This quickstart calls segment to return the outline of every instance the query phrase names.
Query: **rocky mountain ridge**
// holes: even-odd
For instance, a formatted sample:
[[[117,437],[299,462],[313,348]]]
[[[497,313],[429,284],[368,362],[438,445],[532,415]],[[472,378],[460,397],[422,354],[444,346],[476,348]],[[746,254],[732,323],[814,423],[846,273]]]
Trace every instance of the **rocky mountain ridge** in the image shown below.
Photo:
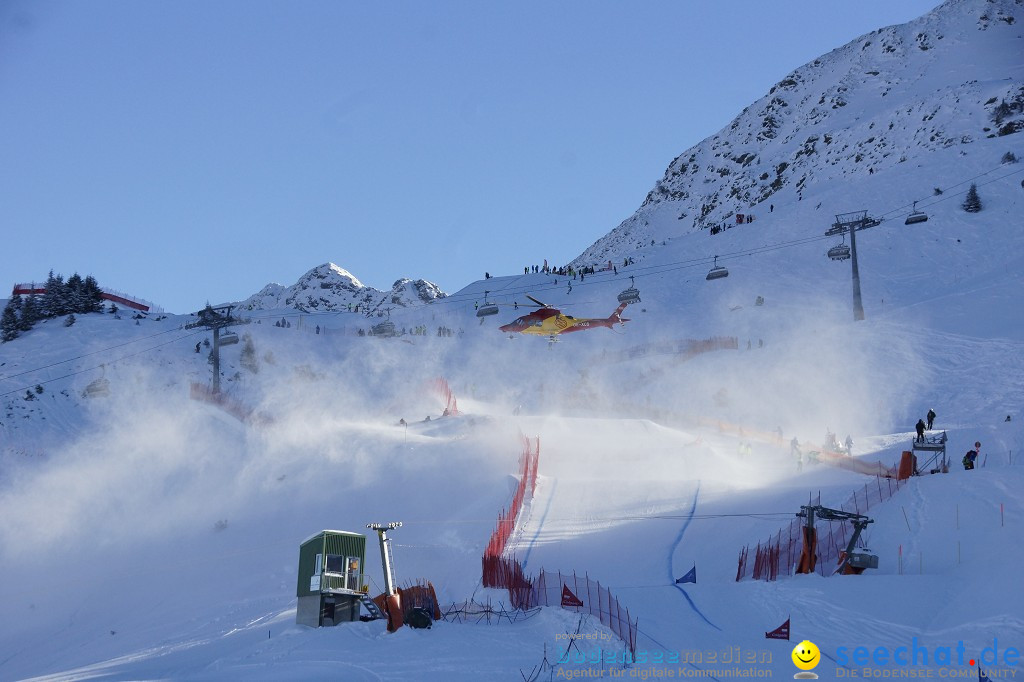
[[[333,263],[326,263],[312,269],[299,278],[295,284],[286,287],[276,283],[270,283],[257,293],[238,303],[240,309],[248,311],[278,309],[293,309],[304,312],[334,312],[356,310],[369,313],[386,306],[406,307],[430,302],[447,296],[436,284],[422,279],[414,280],[403,278],[396,281],[389,292],[366,286],[348,271]]]
[[[592,245],[572,262],[577,266],[621,259],[654,242],[736,221],[737,214],[768,214],[779,201],[802,200],[805,192],[864,174],[898,171],[900,164],[925,162],[929,153],[989,138],[1013,135],[1024,129],[1024,28],[1024,0],[950,0],[912,22],[875,30],[791,72],[719,132],[677,156],[634,214]]]

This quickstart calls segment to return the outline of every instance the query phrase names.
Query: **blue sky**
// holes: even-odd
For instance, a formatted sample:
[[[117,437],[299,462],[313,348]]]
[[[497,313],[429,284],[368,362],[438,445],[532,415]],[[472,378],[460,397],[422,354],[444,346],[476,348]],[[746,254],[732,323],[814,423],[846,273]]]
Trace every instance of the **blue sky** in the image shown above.
[[[484,275],[514,273],[531,263],[565,264],[635,211],[673,157],[721,128],[791,70],[875,28],[912,19],[935,6],[934,0],[867,0],[855,4],[826,2],[430,2],[172,2],[0,0],[0,216],[5,240],[0,253],[0,285],[45,278],[47,272],[93,274],[101,284],[146,298],[175,313],[246,297],[273,280],[288,285],[315,265],[333,260],[368,285],[387,290],[398,277],[427,278],[451,292]]]

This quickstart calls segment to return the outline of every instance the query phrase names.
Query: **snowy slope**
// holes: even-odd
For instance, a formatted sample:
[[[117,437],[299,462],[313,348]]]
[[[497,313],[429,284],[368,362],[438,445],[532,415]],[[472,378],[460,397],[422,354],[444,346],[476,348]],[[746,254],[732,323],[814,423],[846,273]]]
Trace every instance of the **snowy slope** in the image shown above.
[[[445,298],[413,296],[390,312],[398,330],[425,327],[428,333],[387,338],[357,336],[372,320],[334,313],[361,289],[357,279],[328,264],[292,294],[272,291],[245,311],[249,323],[235,328],[243,342],[223,349],[222,382],[229,399],[256,415],[244,423],[214,405],[190,399],[190,383],[210,381],[204,330],[186,329],[190,316],[134,320],[84,314],[72,328],[50,321],[0,348],[0,679],[284,679],[423,680],[518,679],[566,650],[568,632],[595,635],[578,643],[579,653],[622,652],[622,643],[594,620],[552,607],[518,623],[437,623],[432,630],[386,634],[380,621],[315,630],[294,625],[298,543],[325,527],[361,531],[368,522],[404,521],[394,535],[398,580],[430,579],[444,604],[473,598],[507,602],[507,594],[480,588],[480,557],[498,514],[511,500],[522,434],[541,438],[540,479],[512,539],[525,568],[583,572],[607,585],[638,620],[645,657],[622,676],[696,669],[649,660],[676,652],[740,650],[772,657],[756,668],[789,679],[793,644],[811,638],[825,655],[818,674],[835,678],[841,647],[955,647],[960,640],[972,658],[991,646],[1024,648],[1024,598],[1019,590],[1024,384],[1022,180],[1024,163],[1002,163],[1008,150],[1024,159],[1019,133],[934,148],[901,164],[878,160],[874,173],[841,173],[851,165],[809,158],[801,200],[791,184],[771,197],[775,211],[712,237],[708,230],[650,231],[635,265],[588,276],[569,290],[565,276],[511,275],[475,282]],[[859,457],[892,464],[909,445],[913,423],[934,407],[954,460],[980,439],[983,468],[914,479],[890,500],[872,509],[867,539],[881,566],[858,577],[789,576],[772,583],[734,580],[738,551],[783,527],[811,494],[834,506],[874,479],[829,466],[795,468],[786,448],[761,435],[779,428],[807,445],[820,443],[827,429],[852,437]],[[933,49],[913,48],[920,26],[886,28],[873,43],[903,36],[903,61],[918,64],[900,91],[927,100],[947,71],[971,63],[1007,66],[1011,3],[985,3],[991,19],[978,24],[979,3],[952,2],[927,16]],[[607,316],[632,275],[643,301],[626,309],[626,327],[567,335],[550,348],[543,338],[505,338],[495,327],[520,314],[527,293],[579,316]],[[837,239],[818,238],[838,213],[863,208],[889,219],[857,235],[866,320],[852,322],[849,262],[832,263],[823,254]],[[570,658],[542,678],[611,675],[611,666],[574,661]],[[929,222],[905,227],[899,212],[918,196],[929,197]],[[678,350],[709,337],[735,337],[738,347],[693,355]],[[446,376],[464,414],[441,418],[445,402],[430,383]],[[519,306],[478,324],[473,305],[485,299]],[[964,182],[974,178],[985,207],[979,214],[962,212]],[[846,104],[828,116],[878,104],[848,87]],[[668,199],[643,206],[654,230],[686,221],[658,222]],[[979,34],[1008,41],[981,60],[974,40]],[[704,280],[714,254],[731,270],[725,280]],[[763,638],[790,616],[792,642]],[[695,564],[700,582],[677,587],[672,582]],[[110,394],[85,397],[85,388],[104,377]],[[298,309],[306,321],[283,328],[273,323]],[[923,673],[977,672],[930,662]],[[371,549],[368,562],[374,587],[383,583]],[[784,138],[809,118],[802,105]],[[902,127],[900,155],[917,147]],[[750,459],[736,454],[741,439],[753,442]],[[1005,77],[986,66],[979,84]],[[306,304],[320,287],[331,303]],[[995,665],[1006,677],[1020,665]]]

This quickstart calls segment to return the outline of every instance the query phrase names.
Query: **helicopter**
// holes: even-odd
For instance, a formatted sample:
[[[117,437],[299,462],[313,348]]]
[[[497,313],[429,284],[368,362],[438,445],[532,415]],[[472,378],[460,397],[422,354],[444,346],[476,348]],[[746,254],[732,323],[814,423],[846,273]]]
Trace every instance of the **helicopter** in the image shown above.
[[[607,318],[579,318],[562,314],[560,310],[544,303],[531,296],[526,296],[538,306],[537,310],[516,319],[512,322],[498,328],[503,332],[548,336],[550,343],[555,343],[557,335],[602,327],[612,329],[616,323],[623,324],[630,320],[626,318],[621,318],[621,314],[627,306],[629,302],[622,302],[614,312]]]

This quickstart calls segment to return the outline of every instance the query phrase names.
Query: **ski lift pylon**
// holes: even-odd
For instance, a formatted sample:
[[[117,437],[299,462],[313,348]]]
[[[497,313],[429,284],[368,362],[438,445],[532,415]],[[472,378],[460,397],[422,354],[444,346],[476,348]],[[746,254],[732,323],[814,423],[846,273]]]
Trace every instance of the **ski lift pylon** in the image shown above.
[[[708,273],[705,280],[712,280],[727,277],[729,274],[728,269],[722,266],[717,266],[717,254],[714,258],[714,266]]]

